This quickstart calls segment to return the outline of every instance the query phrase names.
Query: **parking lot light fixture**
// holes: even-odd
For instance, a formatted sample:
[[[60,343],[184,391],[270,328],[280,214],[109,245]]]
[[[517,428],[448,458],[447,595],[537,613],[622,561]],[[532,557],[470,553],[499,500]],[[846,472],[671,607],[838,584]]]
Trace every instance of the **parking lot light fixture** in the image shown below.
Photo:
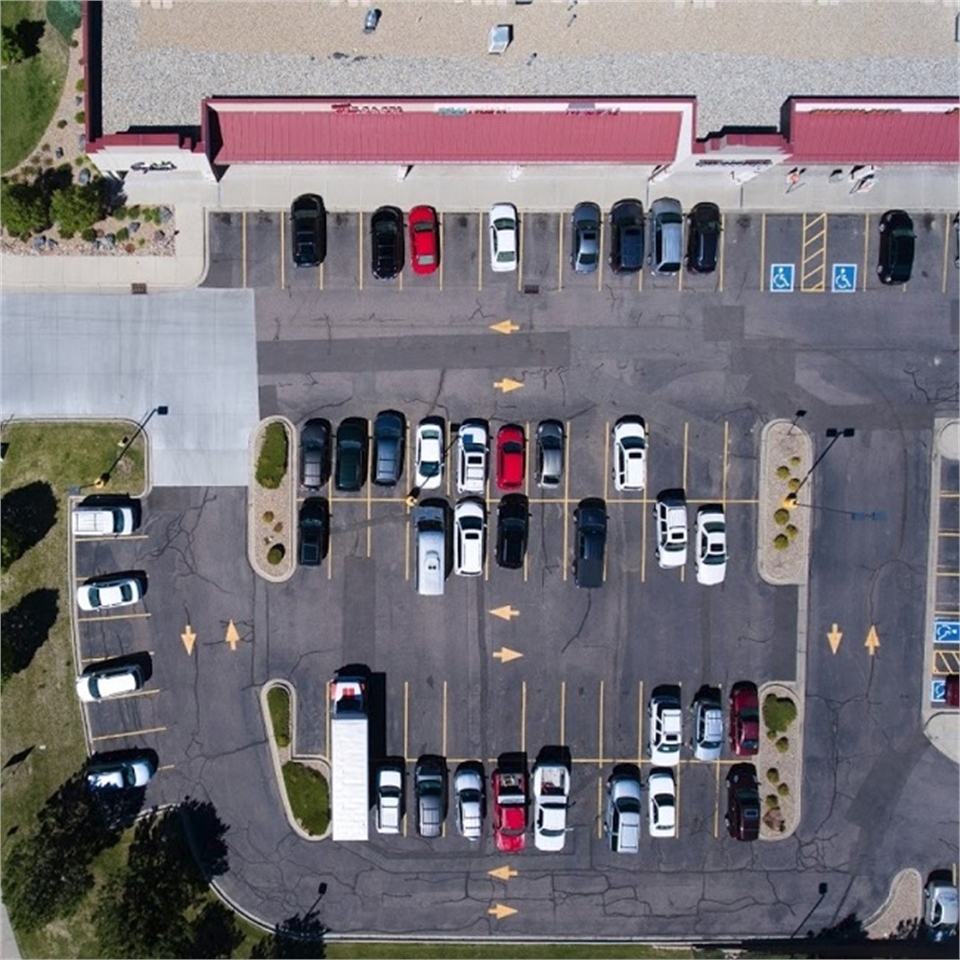
[[[129,449],[154,415],[165,416],[170,412],[168,405],[158,405],[149,411],[146,415],[138,424],[132,436],[124,439],[122,447],[115,460],[109,469],[100,475],[93,485],[100,490],[108,484],[113,472],[122,460]]]
[[[826,435],[831,441],[813,463],[795,490],[788,493],[782,500],[782,506],[787,509],[794,509],[797,505],[797,497],[800,490],[830,450],[841,437],[851,438],[855,436],[855,428],[850,427],[841,429],[835,428],[827,428]]]

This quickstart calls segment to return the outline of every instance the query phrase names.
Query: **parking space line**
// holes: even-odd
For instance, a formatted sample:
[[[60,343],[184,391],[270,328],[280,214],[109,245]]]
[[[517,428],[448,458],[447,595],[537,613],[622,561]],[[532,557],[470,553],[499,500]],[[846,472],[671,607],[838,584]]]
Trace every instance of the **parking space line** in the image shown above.
[[[441,754],[447,756],[447,742],[448,724],[447,726],[448,681],[444,679],[442,690],[442,715]]]
[[[327,553],[327,576],[328,582],[332,580],[333,570],[333,559],[335,538],[332,533],[328,536]],[[334,510],[333,510],[335,498],[331,497],[328,502],[329,518],[329,524],[332,532]]]
[[[604,746],[603,731],[604,703],[604,680],[600,679],[598,713],[599,717],[598,730],[598,753],[597,764],[599,768],[602,768],[603,762],[603,744]]]
[[[451,486],[452,480],[451,475],[452,469],[448,469],[448,453],[451,460],[455,460],[455,456],[452,449],[455,438],[452,422],[446,421],[446,435],[444,448],[441,452],[441,465],[445,478],[445,488],[447,500],[451,495]]]
[[[689,422],[684,422],[683,439],[682,472],[682,487],[686,493],[688,478],[688,463],[689,441]]]
[[[438,273],[439,290],[443,292],[443,269],[444,265],[443,246],[443,239],[445,235],[444,219],[445,215],[442,211],[439,216],[438,258],[439,258],[437,274]]]
[[[597,285],[597,291],[602,292],[603,274],[603,258],[602,253],[604,249],[604,219],[601,214],[600,223],[598,248]]]
[[[135,619],[146,619],[151,617],[150,612],[143,612],[141,613],[119,614],[98,616],[82,617],[77,617],[77,623],[126,620]]]
[[[603,780],[602,775],[598,775],[597,780],[597,808],[598,814],[596,819],[597,823],[597,839],[602,839],[603,805],[603,794],[602,790],[603,786]]]
[[[521,752],[526,752],[526,719],[527,687],[525,679],[521,685]]]
[[[364,274],[363,259],[363,222],[364,216],[362,211],[358,211],[358,267],[359,289],[361,292],[363,289],[363,278]]]
[[[517,239],[517,268],[516,272],[517,278],[517,291],[519,292],[522,288],[523,271],[521,261],[525,248],[524,239],[523,241],[525,222],[525,215],[518,212],[517,218],[518,222]]]
[[[869,243],[869,233],[870,215],[866,212],[864,223],[864,236],[863,259],[863,265],[861,270],[862,284],[861,289],[864,293],[867,288],[866,282],[868,271]]]
[[[104,735],[94,736],[91,737],[91,742],[98,742],[121,739],[143,735],[158,733],[166,731],[166,726],[160,726],[151,728],[143,728],[136,730]]]
[[[675,817],[676,831],[674,839],[679,839],[681,831],[681,785],[680,766],[677,766],[674,778],[675,784]]]
[[[247,286],[247,242],[246,219],[246,211],[241,211],[241,264],[242,286],[245,290]]]
[[[157,770],[158,772],[163,771],[168,771],[176,768],[176,764],[172,763],[158,765]]]
[[[609,421],[605,421],[604,446],[604,464],[603,487],[603,497],[606,502],[609,497],[610,456],[611,436],[611,425]]]
[[[638,683],[638,731],[637,752],[636,761],[638,766],[642,763],[643,749],[643,682],[641,679]]]
[[[478,268],[477,281],[478,279],[478,291],[482,291],[482,273],[484,256],[483,255],[483,221],[484,215],[481,213],[478,219],[478,251],[480,251],[477,258]]]
[[[558,213],[558,222],[559,226],[558,233],[558,291],[562,291],[563,287],[563,215]]]
[[[951,223],[949,214],[944,214],[944,236],[941,292],[943,295],[946,291],[949,250],[950,230]]]
[[[725,214],[721,213],[721,230],[719,246],[718,279],[718,292],[723,293],[724,268],[725,230]]]
[[[280,260],[280,285],[281,289],[286,289],[285,270],[286,265],[285,254],[285,218],[282,212],[279,218],[280,242],[280,249],[281,253]]]
[[[563,556],[562,560],[563,576],[563,581],[567,582],[568,574],[569,540],[569,464],[571,441],[569,419],[566,423],[566,440],[564,452],[564,504],[562,509],[563,515]]]
[[[765,288],[765,273],[766,269],[765,260],[765,245],[766,223],[766,213],[761,213],[761,220],[760,243],[760,292],[764,292]]]
[[[566,688],[566,682],[561,680],[560,701],[560,737],[559,741],[560,745],[565,745],[565,710]]]
[[[369,481],[364,483],[364,487],[366,496],[366,545],[367,557],[370,558],[372,554],[372,499],[371,488],[372,484]],[[368,463],[372,453],[372,441],[368,436]],[[393,498],[377,498],[380,499],[395,499]]]
[[[320,291],[324,291],[324,264],[322,261],[318,269],[318,286]]]
[[[404,681],[403,710],[403,751],[404,761],[407,763],[412,762],[409,753],[409,681]]]
[[[641,264],[641,268],[638,272],[638,292],[642,293],[643,289],[643,269]]]
[[[721,483],[721,504],[726,509],[727,493],[728,453],[729,441],[729,421],[724,420],[724,433],[722,457],[723,461]]]
[[[827,215],[823,213],[812,215],[804,213],[802,223],[801,279],[800,288],[801,292],[824,292],[826,288]]]

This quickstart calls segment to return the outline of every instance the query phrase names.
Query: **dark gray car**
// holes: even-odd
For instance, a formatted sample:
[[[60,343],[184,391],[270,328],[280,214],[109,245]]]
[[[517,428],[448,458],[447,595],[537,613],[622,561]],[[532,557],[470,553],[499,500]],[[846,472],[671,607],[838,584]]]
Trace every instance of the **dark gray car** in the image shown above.
[[[368,437],[366,420],[358,417],[351,417],[344,420],[338,427],[336,439],[336,467],[335,486],[338,491],[358,491],[362,488],[366,474]]]
[[[637,272],[642,269],[644,256],[644,213],[642,203],[635,199],[625,199],[615,203],[611,210],[610,266],[614,273],[628,273]]]
[[[562,479],[564,463],[564,447],[565,437],[563,424],[557,420],[545,420],[538,425],[536,437],[536,481],[539,487],[545,489],[554,489],[559,487]]]
[[[442,826],[445,816],[447,768],[443,758],[435,755],[422,755],[415,766],[414,784],[417,806],[417,827],[419,835],[425,837],[440,837],[442,830]]]
[[[599,206],[591,202],[581,202],[575,207],[572,218],[572,231],[571,264],[576,273],[590,273],[596,271],[599,258],[600,219],[601,215]]]
[[[324,485],[329,477],[331,453],[331,426],[328,420],[321,418],[314,418],[307,421],[300,430],[300,481],[302,486],[316,490]]]
[[[373,431],[373,455],[371,479],[374,484],[393,487],[399,480],[403,470],[406,426],[403,414],[392,410],[379,412],[375,419]]]
[[[607,521],[605,501],[599,498],[587,498],[580,501],[575,511],[576,539],[576,549],[574,565],[575,582],[578,587],[592,589],[603,586],[603,577]]]

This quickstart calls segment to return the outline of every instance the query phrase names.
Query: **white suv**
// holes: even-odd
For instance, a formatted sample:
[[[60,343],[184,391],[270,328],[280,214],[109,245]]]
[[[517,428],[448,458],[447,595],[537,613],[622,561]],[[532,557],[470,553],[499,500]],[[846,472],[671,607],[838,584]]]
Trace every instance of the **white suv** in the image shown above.
[[[389,765],[378,768],[376,776],[376,829],[379,834],[399,834],[403,810],[403,770],[399,766]]]
[[[682,711],[679,699],[671,693],[656,693],[651,697],[649,710],[650,716],[649,720],[650,736],[649,744],[651,760],[655,766],[674,767],[678,765],[682,738]]]
[[[613,460],[614,486],[617,491],[642,491],[646,484],[646,438],[645,423],[642,417],[630,415],[619,418],[613,429]]]
[[[476,498],[465,498],[458,503],[455,510],[455,574],[462,576],[477,576],[482,574],[485,549],[485,509],[482,501]]]
[[[457,448],[457,488],[459,493],[469,493],[480,494],[484,492],[487,477],[488,431],[485,424],[478,420],[465,420],[458,429]]]
[[[687,510],[683,490],[663,491],[657,498],[655,510],[658,538],[656,553],[660,568],[680,568],[686,564],[688,551]]]

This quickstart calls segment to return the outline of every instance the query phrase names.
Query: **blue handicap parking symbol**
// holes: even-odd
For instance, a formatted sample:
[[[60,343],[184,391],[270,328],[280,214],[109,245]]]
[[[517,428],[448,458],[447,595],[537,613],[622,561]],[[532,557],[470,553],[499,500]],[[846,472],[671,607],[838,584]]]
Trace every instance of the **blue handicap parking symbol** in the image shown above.
[[[934,639],[936,643],[943,644],[960,644],[960,621],[954,620],[936,619],[935,624]]]
[[[933,678],[931,682],[931,693],[930,698],[932,703],[944,703],[946,700],[946,681],[942,678]]]
[[[794,288],[794,278],[795,268],[793,263],[783,263],[779,264],[771,264],[770,271],[770,290],[773,292],[793,292]]]
[[[832,268],[831,292],[851,293],[856,292],[857,268],[856,264],[833,263]]]

